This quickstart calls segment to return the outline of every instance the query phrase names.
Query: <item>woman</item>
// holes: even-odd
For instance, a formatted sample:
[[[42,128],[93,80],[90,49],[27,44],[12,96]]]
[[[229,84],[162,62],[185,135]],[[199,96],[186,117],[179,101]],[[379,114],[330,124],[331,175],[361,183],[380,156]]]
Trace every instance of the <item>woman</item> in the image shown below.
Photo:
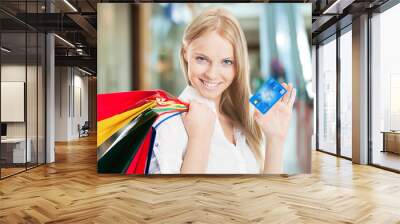
[[[193,174],[212,173],[216,174],[265,173],[283,173],[283,148],[287,134],[293,106],[295,99],[295,91],[291,85],[281,84],[288,90],[287,94],[264,115],[250,107],[249,66],[247,47],[245,36],[237,20],[228,12],[222,9],[209,9],[200,14],[189,24],[184,33],[180,55],[182,69],[188,85],[178,98],[191,103],[188,112],[179,116],[173,116],[158,126],[154,147],[154,151],[150,166],[150,173],[189,173]]]

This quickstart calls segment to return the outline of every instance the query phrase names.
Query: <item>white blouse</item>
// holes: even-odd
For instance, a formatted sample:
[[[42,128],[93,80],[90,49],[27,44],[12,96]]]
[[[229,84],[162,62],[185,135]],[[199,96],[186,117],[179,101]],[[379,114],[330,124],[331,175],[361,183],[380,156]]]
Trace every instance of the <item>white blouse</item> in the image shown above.
[[[260,167],[256,160],[254,155],[247,144],[245,135],[238,129],[234,128],[235,145],[228,141],[225,136],[221,125],[218,119],[216,119],[214,131],[212,136],[209,154],[208,166],[206,172],[208,174],[260,174]],[[153,152],[149,169],[149,174],[179,174],[187,147],[188,137],[180,115],[174,116],[165,120],[166,121],[160,122],[172,114],[166,114],[159,118],[153,125],[156,129],[156,135],[154,143]],[[178,98],[186,102],[194,99],[208,106],[215,112],[216,110],[214,102],[203,97],[192,86],[187,86]]]

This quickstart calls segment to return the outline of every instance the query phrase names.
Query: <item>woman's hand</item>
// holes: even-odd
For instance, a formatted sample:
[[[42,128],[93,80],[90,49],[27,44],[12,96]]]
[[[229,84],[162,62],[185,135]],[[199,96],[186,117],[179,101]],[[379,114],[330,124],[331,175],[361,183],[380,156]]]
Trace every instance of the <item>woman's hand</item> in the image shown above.
[[[216,115],[210,108],[203,104],[199,103],[195,101],[191,101],[188,112],[182,115],[182,118],[184,126],[188,135],[188,141],[187,148],[181,168],[181,174],[189,173],[194,174],[192,173],[198,174],[205,173],[207,168],[211,138],[213,134],[215,125]]]
[[[266,144],[264,166],[264,173],[273,174],[279,174],[283,173],[283,154],[284,144],[287,136],[291,118],[293,105],[295,101],[296,96],[296,92],[292,85],[284,83],[282,85],[287,91],[280,101],[275,104],[264,116],[256,110],[255,115],[256,122],[260,125],[266,138]]]
[[[267,141],[277,141],[284,142],[287,136],[292,112],[293,105],[295,101],[296,96],[296,92],[295,88],[293,88],[292,84],[287,85],[286,83],[282,83],[282,85],[288,92],[283,96],[281,100],[276,103],[267,113],[263,115],[256,109],[255,116],[256,122],[260,125],[262,129]]]
[[[211,139],[214,130],[216,115],[209,107],[203,104],[196,101],[190,101],[189,111],[182,116],[184,126],[188,135],[188,139],[199,139],[206,140]]]

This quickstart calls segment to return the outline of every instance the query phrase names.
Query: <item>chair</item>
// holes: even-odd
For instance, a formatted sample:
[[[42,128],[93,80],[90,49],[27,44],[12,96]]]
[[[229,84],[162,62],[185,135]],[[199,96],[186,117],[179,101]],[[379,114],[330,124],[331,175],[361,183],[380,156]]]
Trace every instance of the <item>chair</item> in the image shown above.
[[[79,138],[83,137],[87,137],[89,134],[90,124],[89,126],[89,121],[85,121],[85,122],[81,127],[78,123],[78,128]]]

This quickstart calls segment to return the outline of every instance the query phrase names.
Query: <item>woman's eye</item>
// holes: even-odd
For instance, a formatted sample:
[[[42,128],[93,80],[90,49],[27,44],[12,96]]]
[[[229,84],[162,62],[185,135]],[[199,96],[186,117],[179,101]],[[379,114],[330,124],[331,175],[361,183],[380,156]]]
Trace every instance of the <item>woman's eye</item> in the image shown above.
[[[233,61],[228,59],[224,59],[223,62],[223,64],[232,65],[233,63]]]
[[[208,60],[204,57],[198,56],[194,59],[197,59],[195,60],[202,63],[207,61]]]

